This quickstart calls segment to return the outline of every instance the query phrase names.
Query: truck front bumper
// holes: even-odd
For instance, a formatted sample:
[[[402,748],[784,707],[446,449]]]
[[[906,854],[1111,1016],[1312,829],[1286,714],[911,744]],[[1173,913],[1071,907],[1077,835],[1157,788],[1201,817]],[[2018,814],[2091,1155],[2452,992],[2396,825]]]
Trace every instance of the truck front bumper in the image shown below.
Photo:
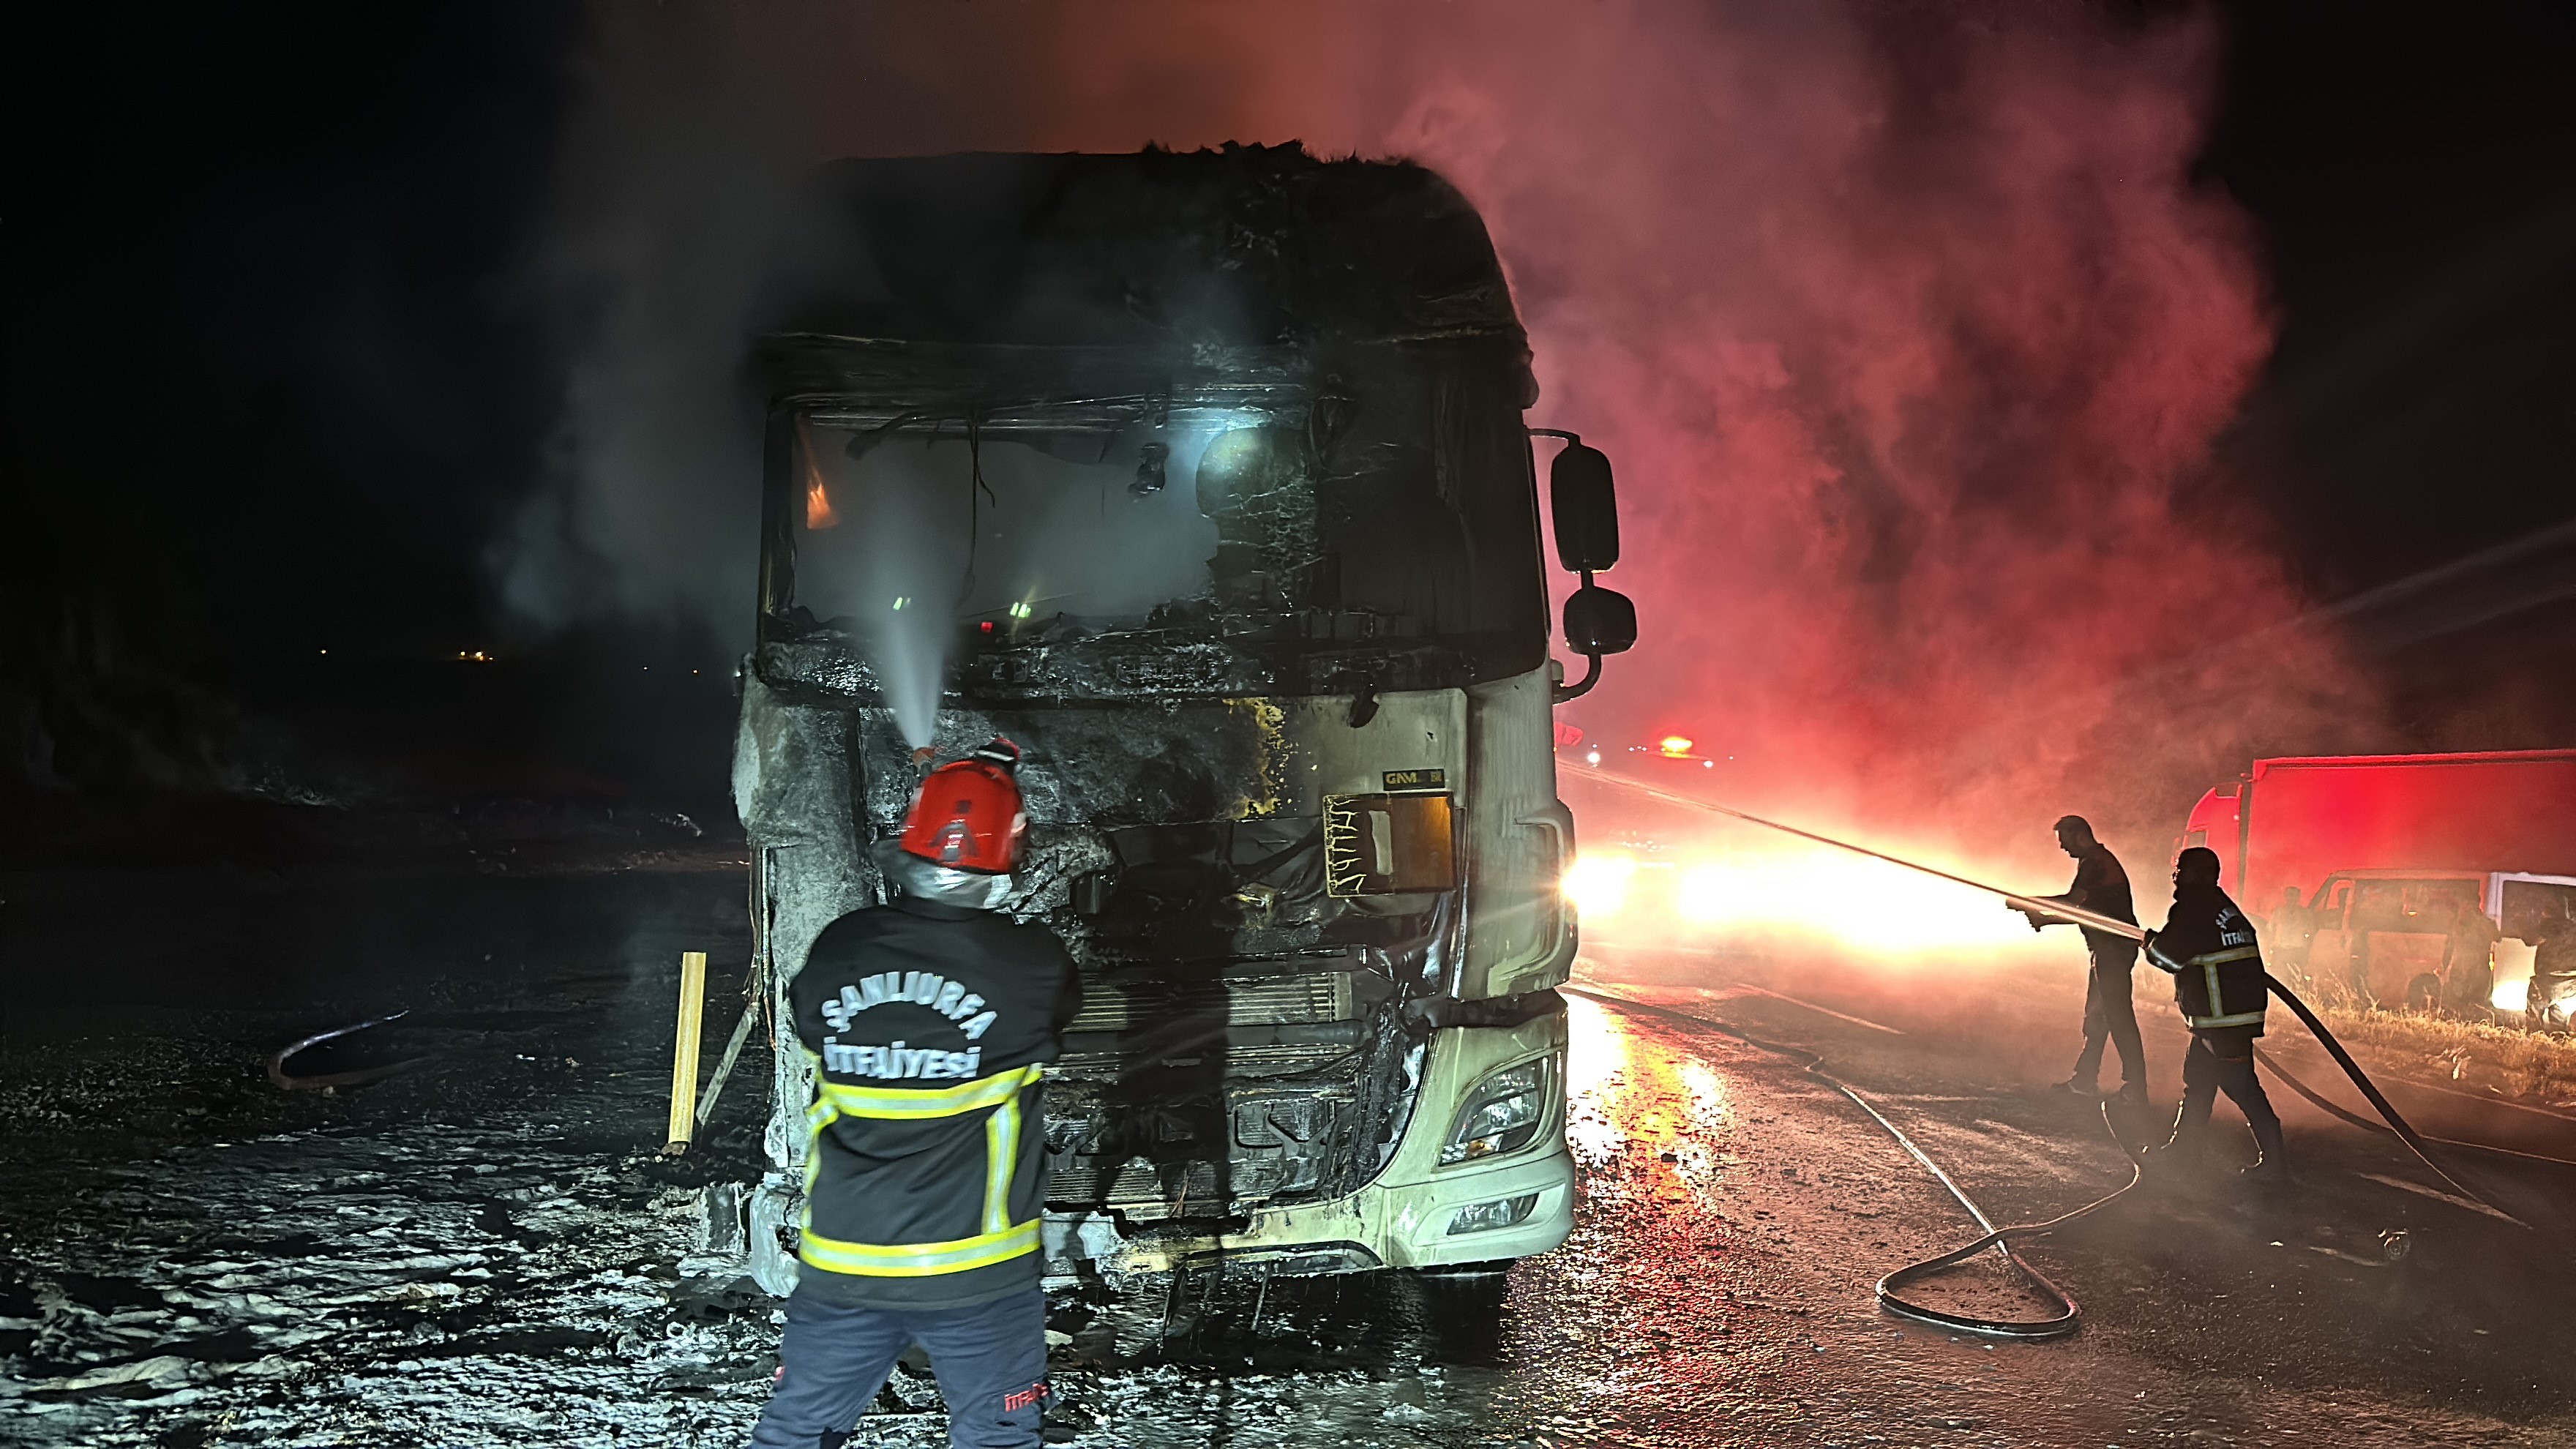
[[[1435,1268],[1528,1256],[1557,1247],[1571,1231],[1577,1179],[1564,1140],[1562,1070],[1567,1020],[1561,1011],[1511,1027],[1444,1028],[1435,1033],[1421,1094],[1403,1140],[1376,1180],[1336,1200],[1252,1209],[1242,1231],[1219,1234],[1144,1226],[1124,1231],[1104,1213],[1049,1217],[1044,1227],[1050,1271],[1067,1274],[1152,1272],[1219,1263],[1245,1272],[1307,1274],[1387,1268]],[[1549,1119],[1531,1147],[1489,1161],[1440,1165],[1436,1159],[1472,1089],[1492,1071],[1553,1053],[1559,1065]]]

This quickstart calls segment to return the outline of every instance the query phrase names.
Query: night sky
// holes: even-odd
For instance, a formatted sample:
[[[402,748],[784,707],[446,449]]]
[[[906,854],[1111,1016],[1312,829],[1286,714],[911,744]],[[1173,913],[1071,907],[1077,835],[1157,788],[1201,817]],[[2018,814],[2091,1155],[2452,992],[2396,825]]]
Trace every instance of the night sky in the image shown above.
[[[7,248],[6,588],[0,703],[79,679],[181,756],[194,714],[301,720],[322,735],[351,711],[431,726],[406,669],[482,647],[580,668],[530,671],[489,699],[475,749],[494,782],[690,772],[697,795],[720,779],[720,757],[684,767],[728,714],[721,643],[661,627],[540,639],[498,605],[489,560],[496,531],[540,478],[563,391],[560,299],[545,298],[531,264],[586,20],[580,7],[514,2],[393,12],[349,7],[176,12],[148,21],[117,8],[54,7],[13,27],[14,163],[0,240]],[[2279,347],[2216,475],[2257,497],[2312,597],[2334,600],[2575,516],[2576,142],[2565,79],[2576,72],[2576,8],[2519,1],[2463,7],[2259,4],[2222,7],[2235,36],[2204,170],[2256,218],[2280,318]],[[2564,599],[2390,659],[2428,745],[2460,737],[2447,716],[2498,671],[2576,677],[2576,614]],[[693,724],[671,748],[592,748],[653,667],[661,670]],[[92,787],[132,782],[114,747],[56,769]],[[523,776],[487,768],[517,752],[546,765]]]

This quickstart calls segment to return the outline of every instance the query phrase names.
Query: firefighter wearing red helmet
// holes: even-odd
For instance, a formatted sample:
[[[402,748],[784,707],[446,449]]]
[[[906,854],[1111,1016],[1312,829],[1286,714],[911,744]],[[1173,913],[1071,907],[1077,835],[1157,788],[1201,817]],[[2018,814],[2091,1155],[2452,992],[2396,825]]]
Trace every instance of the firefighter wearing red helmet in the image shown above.
[[[832,1449],[846,1439],[905,1347],[918,1341],[931,1357],[957,1444],[1037,1446],[1047,1393],[1039,1221],[1044,1186],[1041,1066],[1058,1056],[1063,1031],[1080,1006],[1080,983],[1064,946],[1043,923],[1016,924],[998,908],[1011,897],[1026,830],[1014,745],[1000,738],[926,776],[898,835],[873,849],[888,889],[887,904],[846,914],[821,932],[789,989],[797,1035],[816,1063],[816,1087],[798,1284],[788,1304],[779,1378],[751,1442],[762,1449]]]

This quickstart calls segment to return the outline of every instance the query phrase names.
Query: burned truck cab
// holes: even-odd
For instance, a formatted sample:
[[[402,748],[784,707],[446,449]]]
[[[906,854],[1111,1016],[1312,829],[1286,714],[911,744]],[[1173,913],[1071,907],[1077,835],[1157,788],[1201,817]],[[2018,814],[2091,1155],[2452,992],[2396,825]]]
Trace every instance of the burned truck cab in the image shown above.
[[[1210,1262],[1288,1273],[1485,1263],[1552,1248],[1569,1230],[1574,1176],[1564,1146],[1564,981],[1576,943],[1558,879],[1574,840],[1553,776],[1549,623],[1527,408],[1534,399],[1527,345],[1481,221],[1453,188],[1412,164],[1316,160],[1293,147],[1110,156],[974,156],[838,163],[818,177],[774,264],[757,362],[768,409],[758,643],[746,665],[733,788],[752,843],[756,963],[778,1000],[827,923],[884,899],[869,847],[897,829],[928,751],[945,759],[997,734],[1020,745],[1030,844],[1006,909],[1054,928],[1083,972],[1087,1001],[1050,1076],[1047,1250],[1053,1272],[1107,1276]],[[781,1039],[768,1147],[774,1170],[753,1199],[754,1271],[783,1293],[795,1270],[776,1230],[798,1221],[812,1064]],[[1624,599],[1575,652],[1621,649]]]

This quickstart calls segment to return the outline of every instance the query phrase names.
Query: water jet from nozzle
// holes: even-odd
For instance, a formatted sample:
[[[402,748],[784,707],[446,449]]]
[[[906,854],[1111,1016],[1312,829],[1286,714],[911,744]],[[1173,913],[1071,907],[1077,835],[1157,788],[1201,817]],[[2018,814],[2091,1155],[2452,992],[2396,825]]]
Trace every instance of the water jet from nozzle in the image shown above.
[[[2029,897],[1892,854],[1614,774],[1588,773],[1586,777],[1670,804],[1720,815],[1784,834],[1881,861],[2003,898],[2012,907],[2133,940],[2145,940],[2146,933],[2141,926],[2060,902]]]

